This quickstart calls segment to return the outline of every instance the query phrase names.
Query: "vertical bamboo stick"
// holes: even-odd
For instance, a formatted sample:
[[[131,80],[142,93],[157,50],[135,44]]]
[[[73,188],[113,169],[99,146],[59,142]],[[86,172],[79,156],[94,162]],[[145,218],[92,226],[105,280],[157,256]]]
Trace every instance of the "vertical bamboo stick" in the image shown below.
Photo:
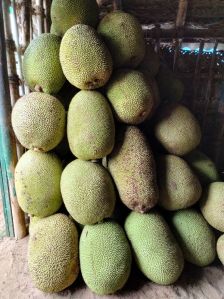
[[[43,0],[36,0],[35,12],[36,16],[37,25],[38,35],[39,35],[44,32],[44,24],[43,7]]]
[[[30,41],[30,23],[31,5],[31,1],[29,0],[17,0],[17,16],[18,24],[20,28],[19,37],[21,52],[22,55]]]
[[[7,52],[7,57],[8,73],[9,77],[10,93],[12,107],[14,105],[16,100],[20,97],[19,92],[19,77],[18,77],[16,68],[15,51],[16,49],[12,34],[9,10],[10,12],[11,1],[9,0],[5,0],[3,3],[3,7],[4,21],[5,27],[4,25],[5,31],[6,44]]]
[[[44,6],[45,13],[44,24],[44,31],[46,32],[50,32],[51,21],[50,14],[51,2],[53,1],[49,0],[44,0],[43,4]]]
[[[18,29],[18,34],[19,46],[21,58],[22,60],[25,51],[27,47],[30,42],[31,36],[30,37],[31,9],[31,0],[17,0],[16,5],[17,3],[16,10]],[[25,94],[29,93],[29,88],[25,84],[25,82],[23,82]]]
[[[11,2],[12,12],[11,17],[12,15],[12,21],[11,26],[12,24],[12,29],[15,33],[15,41],[17,57],[18,67],[18,71],[19,79],[20,77],[22,83],[21,86],[22,94],[24,94],[25,93],[24,84],[22,69],[22,62],[21,51],[19,41],[19,36],[17,24],[16,11],[15,0],[12,0]]]
[[[10,120],[11,108],[8,77],[7,70],[6,51],[4,33],[4,28],[2,8],[2,4],[1,2],[0,17],[0,82],[0,142],[1,152],[0,150],[1,167],[7,179],[6,181],[8,185],[8,187],[10,198],[6,198],[6,193],[4,193],[6,203],[10,210],[10,201],[11,204],[13,219],[15,237],[18,239],[25,237],[27,233],[26,228],[25,222],[25,218],[24,214],[20,208],[17,201],[14,183],[14,174],[15,166],[17,161],[15,141],[11,126]]]
[[[122,0],[114,0],[113,3],[113,10],[122,10]]]
[[[10,15],[9,13],[11,6],[11,1],[9,0],[5,0],[3,3],[3,10],[4,16],[6,44],[7,50],[7,63],[8,69],[9,83],[10,91],[11,105],[13,106],[18,98],[20,97],[19,88],[20,81],[18,76],[17,73],[16,65],[15,52],[16,49],[15,44],[13,38],[10,19]],[[17,155],[19,159],[23,153],[23,147],[17,142],[16,146],[17,148]]]

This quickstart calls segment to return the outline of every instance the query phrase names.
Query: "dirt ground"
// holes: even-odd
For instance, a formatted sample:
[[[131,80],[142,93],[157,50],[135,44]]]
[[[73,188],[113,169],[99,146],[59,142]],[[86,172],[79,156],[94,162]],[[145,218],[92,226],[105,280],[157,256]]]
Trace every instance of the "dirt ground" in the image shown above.
[[[0,239],[0,299],[24,299],[28,298],[33,299],[56,299],[60,298],[69,299],[73,298],[78,299],[94,299],[99,298],[103,299],[107,298],[114,299],[122,298],[127,299],[163,299],[167,298],[174,299],[224,299],[224,268],[219,265],[215,265],[202,269],[187,264],[184,273],[177,284],[165,287],[154,284],[150,282],[139,273],[135,271],[132,274],[126,287],[116,295],[110,296],[99,297],[91,293],[85,286],[81,278],[70,288],[58,294],[45,294],[35,289],[29,277],[27,266],[27,261],[26,257],[28,237],[19,241],[8,238]]]

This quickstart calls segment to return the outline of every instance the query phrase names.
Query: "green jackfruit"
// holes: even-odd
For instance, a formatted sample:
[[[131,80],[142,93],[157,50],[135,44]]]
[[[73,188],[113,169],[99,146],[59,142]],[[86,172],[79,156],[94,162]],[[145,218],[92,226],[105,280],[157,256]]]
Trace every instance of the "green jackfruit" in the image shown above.
[[[204,190],[203,195],[201,199],[200,204],[201,211],[204,217],[209,224],[216,229],[222,232],[224,232],[224,215],[223,202],[224,186],[224,182],[215,182],[210,184],[209,184],[207,188]]]
[[[224,235],[221,235],[218,240],[217,243],[217,251],[218,257],[222,264],[224,265]]]
[[[137,265],[144,275],[149,279],[159,284],[166,285],[172,284],[179,278],[184,266],[184,261],[182,252],[166,222],[158,212],[154,211],[151,211],[147,214],[141,214],[134,212],[130,213],[125,222],[125,230],[132,247]]]
[[[160,93],[161,99],[162,101],[173,102],[178,102],[182,99],[184,92],[184,86],[182,82],[174,75],[174,73],[167,68],[163,66],[161,66],[158,73],[156,77]]]
[[[63,138],[65,130],[65,117],[66,119],[65,111],[62,104],[54,97],[47,94],[42,93],[38,92],[34,92],[20,98],[13,107],[11,119],[12,121],[12,126],[16,136],[19,141],[25,148],[32,149],[39,151],[46,152],[51,150],[57,146]]]
[[[62,171],[62,165],[60,160],[52,153],[42,153],[29,150],[22,156],[16,166],[15,171],[15,186],[18,200],[19,204],[23,211],[32,215],[40,217],[45,217],[55,213],[60,207],[62,203],[62,199],[60,191],[60,182]]]
[[[98,33],[102,36],[112,55],[113,60],[116,68],[125,67],[137,67],[143,59],[145,54],[145,44],[143,32],[140,24],[137,19],[133,16],[127,13],[120,11],[116,11],[108,14],[102,19],[98,27]]]
[[[206,185],[213,182],[221,180],[220,179],[219,174],[215,165],[211,159],[206,155],[200,151],[198,150],[194,150],[194,151],[190,153],[186,156],[184,157],[198,176],[200,180],[203,185]]]
[[[150,77],[155,77],[157,74],[159,70],[160,64],[160,60],[159,56],[154,50],[151,44],[147,44],[146,47],[146,51],[144,59],[142,61],[139,66],[139,70],[142,71],[146,71],[152,76]]]
[[[143,73],[135,70],[122,69],[117,71],[113,74],[112,78],[109,83],[106,87],[106,94],[108,98],[111,103],[115,115],[118,121],[129,124],[139,124],[145,120],[149,115],[153,109],[154,105],[154,97],[152,85],[150,85],[148,81],[145,77]]]
[[[158,113],[156,123],[154,129],[155,136],[158,140],[168,152],[175,155],[182,156],[190,152],[198,146],[200,142],[201,138],[201,132],[200,127],[198,122],[194,116],[189,109],[182,105],[167,105],[162,107]]]
[[[66,215],[61,214],[57,214],[40,220],[37,222],[31,231],[28,247],[28,267],[31,278],[35,286],[39,289],[44,292],[50,293],[62,291],[73,283],[77,278],[79,271],[78,248],[78,234],[75,225]]]
[[[159,199],[159,204],[164,208],[168,210],[174,210],[183,209],[191,206],[197,202],[201,196],[202,190],[200,183],[198,179],[187,163],[181,158],[173,155],[163,155],[158,160],[158,169],[159,191],[160,194]]]
[[[111,221],[84,227],[80,239],[80,265],[83,278],[88,287],[94,292],[99,295],[110,295],[123,287],[128,279],[131,269],[132,256],[130,247],[123,230],[120,225]]]
[[[105,85],[109,79],[112,73],[112,60],[111,55],[109,51],[103,42],[98,36],[96,31],[91,27],[83,24],[79,24],[74,26],[67,31],[62,40],[60,50],[60,59],[63,71],[68,81],[73,85],[80,89],[95,89],[101,87]]]
[[[154,157],[149,145],[144,135],[137,127],[131,126],[122,127],[118,133],[116,139],[115,147],[108,159],[108,167],[116,185],[121,201],[129,208],[142,213],[146,212],[156,205],[158,198],[158,190],[156,180],[156,173]]]
[[[68,164],[62,173],[61,182],[61,192],[66,208],[72,217],[79,223],[84,225],[89,224],[93,224],[103,220],[103,219],[111,216],[115,206],[115,192],[112,180],[106,169],[100,165],[87,161],[83,161],[77,159]]]
[[[63,73],[59,58],[59,54],[60,46],[61,39],[57,36],[53,34],[49,33],[44,33],[39,36],[31,41],[24,54],[23,65],[23,72],[25,80],[31,90],[36,91],[42,91],[46,93],[53,94],[57,93],[62,87],[65,82],[65,77]]]
[[[73,154],[78,158],[84,160],[90,160],[99,159],[111,153],[114,145],[115,129],[114,121],[111,109],[105,97],[100,93],[96,91],[87,91],[83,90],[78,93],[75,96],[72,100],[69,107],[68,116],[67,132],[70,148]]]
[[[212,263],[216,256],[216,239],[211,227],[208,224],[200,213],[193,209],[184,209],[171,214],[171,222],[173,226],[173,231],[180,245],[186,260],[198,266],[204,267]]]
[[[51,19],[53,24],[54,32],[58,35],[63,36],[68,29],[77,24],[84,24],[89,25],[93,27],[97,26],[99,15],[99,11],[97,3],[95,0],[53,0],[51,6]]]

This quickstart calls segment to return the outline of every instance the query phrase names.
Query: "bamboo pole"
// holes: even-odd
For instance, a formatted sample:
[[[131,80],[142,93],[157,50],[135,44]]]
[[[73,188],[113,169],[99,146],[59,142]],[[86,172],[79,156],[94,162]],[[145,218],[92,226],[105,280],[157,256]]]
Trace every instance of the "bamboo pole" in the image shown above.
[[[13,39],[12,30],[11,28],[10,15],[9,13],[11,5],[11,1],[9,0],[4,0],[3,4],[4,24],[6,41],[7,55],[7,63],[8,69],[9,83],[10,91],[11,105],[13,106],[20,96],[19,90],[20,80],[17,74],[16,62],[15,55],[15,49],[16,51],[15,43]],[[19,159],[23,153],[23,148],[18,141],[16,144],[17,150],[17,155]]]
[[[17,10],[16,8],[18,24],[20,29],[19,33],[19,37],[21,53],[23,55],[30,41],[30,23],[31,5],[31,1],[29,0],[17,0]]]
[[[8,72],[9,78],[10,94],[12,107],[15,104],[16,100],[20,97],[19,92],[19,77],[18,77],[16,68],[15,51],[16,49],[14,40],[13,39],[11,26],[9,10],[10,10],[11,2],[10,0],[5,0],[3,3],[4,26],[5,30],[6,45],[7,53],[7,58]]]
[[[6,51],[4,32],[3,14],[2,11],[3,7],[1,2],[0,17],[0,83],[0,144],[1,150],[0,152],[1,168],[5,177],[5,184],[9,192],[8,197],[5,191],[4,196],[4,201],[6,202],[8,210],[12,210],[13,222],[14,228],[14,232],[16,239],[20,239],[26,236],[27,232],[25,222],[25,218],[24,214],[20,208],[17,201],[14,182],[14,173],[15,167],[17,160],[16,149],[16,145],[14,135],[11,126],[10,118],[11,112],[11,108],[9,86],[7,70]],[[11,228],[11,233],[13,233],[13,228]]]
[[[36,0],[35,12],[36,16],[37,26],[38,35],[42,34],[44,31],[44,24],[43,7],[43,0]]]
[[[114,0],[113,3],[113,10],[122,10],[122,0]]]
[[[30,31],[31,15],[31,0],[17,0],[16,5],[16,12],[18,28],[18,35],[19,47],[21,59],[22,61],[24,53],[31,39]],[[25,83],[23,78],[21,78],[23,81],[24,90],[25,94],[29,93],[29,88]]]
[[[51,20],[50,16],[51,2],[53,1],[49,0],[44,0],[43,3],[45,12],[44,25],[44,31],[46,32],[50,32]]]
[[[15,0],[13,0],[11,1],[12,13],[12,28],[15,33],[15,41],[17,57],[18,67],[18,72],[19,78],[21,79],[22,85],[21,83],[21,88],[22,94],[25,94],[24,82],[22,70],[22,62],[21,51],[19,41],[19,35],[17,23],[16,12]]]

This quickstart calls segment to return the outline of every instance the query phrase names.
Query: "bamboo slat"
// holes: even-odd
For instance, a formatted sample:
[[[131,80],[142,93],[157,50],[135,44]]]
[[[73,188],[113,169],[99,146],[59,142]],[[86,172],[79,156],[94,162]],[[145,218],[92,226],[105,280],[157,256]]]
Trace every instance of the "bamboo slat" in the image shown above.
[[[4,188],[4,202],[6,206],[6,210],[9,211],[12,209],[12,214],[8,212],[6,221],[9,223],[10,231],[10,235],[14,234],[13,233],[13,228],[14,227],[14,233],[16,238],[19,239],[25,237],[27,233],[26,229],[25,220],[24,214],[20,208],[17,201],[14,183],[14,171],[17,160],[16,149],[16,145],[14,135],[12,131],[10,119],[11,112],[11,108],[9,86],[7,70],[6,55],[6,50],[4,34],[4,26],[3,19],[2,6],[1,4],[0,15],[0,62],[6,62],[4,63],[0,63],[0,128],[0,150],[1,169],[3,174]],[[12,228],[12,221],[14,223]]]
[[[11,105],[13,106],[18,98],[20,97],[19,89],[20,81],[19,77],[17,74],[17,72],[15,54],[16,49],[14,40],[13,39],[12,28],[10,20],[10,16],[9,12],[11,7],[11,0],[7,0],[3,2],[3,9],[4,19],[5,27],[4,25],[5,31],[6,44],[7,52],[7,61],[8,71],[9,81],[10,91]],[[18,141],[16,145],[17,149],[17,155],[19,159],[23,153],[23,148]]]

